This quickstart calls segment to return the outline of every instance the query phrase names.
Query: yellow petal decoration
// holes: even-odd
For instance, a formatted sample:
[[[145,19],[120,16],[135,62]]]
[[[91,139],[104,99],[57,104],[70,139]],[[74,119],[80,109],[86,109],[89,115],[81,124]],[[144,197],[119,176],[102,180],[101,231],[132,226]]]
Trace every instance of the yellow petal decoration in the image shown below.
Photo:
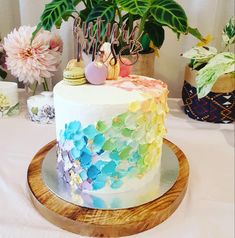
[[[138,111],[141,107],[141,103],[137,101],[136,102],[132,102],[129,106],[129,108],[128,108],[130,112],[134,112]]]

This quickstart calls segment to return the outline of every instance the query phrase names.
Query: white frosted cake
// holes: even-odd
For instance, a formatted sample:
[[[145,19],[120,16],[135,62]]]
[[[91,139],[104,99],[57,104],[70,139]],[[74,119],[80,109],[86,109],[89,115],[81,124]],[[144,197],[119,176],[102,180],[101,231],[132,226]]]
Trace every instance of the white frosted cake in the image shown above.
[[[77,86],[71,86],[62,81],[57,84],[54,89],[54,102],[56,117],[56,135],[58,144],[57,167],[61,177],[74,188],[83,191],[90,193],[113,193],[136,190],[145,185],[155,176],[160,174],[161,157],[163,138],[165,134],[164,121],[167,110],[167,96],[168,92],[166,84],[158,80],[153,79],[140,76],[130,76],[109,82],[108,80],[104,85],[98,85],[85,84]]]

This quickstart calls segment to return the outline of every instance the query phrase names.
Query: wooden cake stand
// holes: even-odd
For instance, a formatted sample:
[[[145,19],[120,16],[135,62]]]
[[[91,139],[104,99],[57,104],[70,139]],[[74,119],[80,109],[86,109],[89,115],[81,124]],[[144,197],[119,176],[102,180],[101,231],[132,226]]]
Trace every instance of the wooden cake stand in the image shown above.
[[[105,210],[84,208],[62,200],[49,190],[42,178],[41,169],[44,158],[48,152],[56,143],[56,141],[52,141],[41,149],[35,156],[29,165],[27,177],[28,181],[30,196],[35,207],[42,216],[57,226],[68,231],[82,235],[96,237],[114,237],[132,235],[152,228],[167,219],[177,208],[183,199],[187,188],[189,173],[189,164],[183,152],[175,145],[171,142],[165,139],[164,143],[170,147],[177,157],[179,162],[179,174],[175,183],[171,189],[162,196],[151,202],[135,207],[126,209],[114,210]]]

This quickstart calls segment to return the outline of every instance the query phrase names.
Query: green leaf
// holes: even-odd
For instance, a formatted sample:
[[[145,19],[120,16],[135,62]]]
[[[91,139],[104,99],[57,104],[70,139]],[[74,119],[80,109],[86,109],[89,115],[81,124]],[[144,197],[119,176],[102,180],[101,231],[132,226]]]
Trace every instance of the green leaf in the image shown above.
[[[116,1],[121,7],[122,8],[126,11],[132,14],[137,14],[141,16],[145,16],[143,15],[148,11],[151,4],[151,1],[147,0],[116,0]]]
[[[207,95],[211,90],[211,89],[218,78],[219,77],[225,74],[229,73],[234,72],[235,66],[235,55],[232,53],[226,52],[224,52],[217,55],[209,61],[207,65],[203,68],[199,70],[196,78],[196,82],[197,88],[198,98],[201,98]]]
[[[99,17],[106,22],[112,22],[114,20],[115,14],[115,9],[114,5],[109,2],[102,2],[93,8],[88,16],[86,21],[89,22],[94,21]]]
[[[19,110],[19,103],[17,103],[17,104],[9,108],[8,112],[7,113],[8,116],[12,116],[16,114]]]
[[[165,35],[164,28],[161,26],[153,22],[149,22],[149,21],[145,23],[145,31],[149,36],[150,39],[157,48],[160,48],[162,45],[164,41]]]
[[[235,43],[235,17],[232,17],[229,21],[225,26],[223,30],[222,38],[225,45],[227,46]]]
[[[73,0],[72,3],[73,1],[73,6],[77,6],[81,1],[82,0]]]
[[[217,49],[214,47],[207,47],[198,46],[194,47],[188,51],[182,54],[182,56],[189,59],[193,59],[197,61],[202,63],[206,63],[217,54]]]
[[[172,0],[153,0],[152,3],[150,11],[151,14],[158,23],[166,25],[172,29],[173,31],[186,34],[188,30],[187,16],[186,16],[185,12],[181,6],[179,4]]]
[[[32,41],[36,35],[40,30],[42,28],[46,30],[51,31],[52,27],[55,25],[59,28],[62,22],[62,19],[68,19],[67,16],[72,14],[72,12],[76,11],[73,4],[74,2],[73,0],[52,0],[51,2],[45,5],[45,8],[40,18],[40,22],[37,26],[36,30],[33,32],[33,36],[31,40]],[[76,4],[79,2],[77,1],[75,3]]]
[[[79,16],[81,17],[82,22],[85,22],[86,21],[89,14],[90,14],[91,10],[90,8],[86,8],[84,9],[79,12]]]
[[[203,36],[202,35],[197,28],[191,28],[189,25],[188,29],[188,33],[189,33],[196,38],[202,41],[203,41]]]
[[[75,9],[73,5],[73,1],[71,0],[53,0],[51,3],[47,4],[46,5],[43,13],[42,14],[40,20],[41,18],[42,27],[46,30],[50,31],[54,24],[65,14],[69,12],[75,11]]]
[[[147,35],[146,33],[142,35],[140,39],[140,42],[143,48],[142,52],[146,52],[150,51],[150,43],[151,41],[148,34]]]
[[[7,72],[3,70],[0,68],[0,77],[3,79],[5,79],[7,75]]]

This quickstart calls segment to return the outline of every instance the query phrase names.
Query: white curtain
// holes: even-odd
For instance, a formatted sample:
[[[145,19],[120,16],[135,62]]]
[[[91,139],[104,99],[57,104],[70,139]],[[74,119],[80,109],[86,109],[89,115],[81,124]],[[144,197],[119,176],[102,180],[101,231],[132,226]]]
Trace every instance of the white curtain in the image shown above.
[[[189,18],[189,22],[191,26],[199,28],[203,35],[210,34],[214,35],[214,40],[212,44],[220,49],[221,36],[221,32],[224,25],[232,15],[234,15],[234,0],[178,0],[177,2],[181,4],[185,10]],[[181,92],[183,81],[184,67],[187,62],[186,60],[180,57],[180,54],[193,46],[197,42],[192,36],[184,36],[177,42],[176,35],[169,30],[166,30],[165,42],[160,51],[160,58],[157,58],[155,63],[156,73],[159,78],[163,80],[169,85],[170,95],[172,97],[181,97]],[[48,0],[0,0],[0,33],[3,37],[14,28],[20,25],[36,25],[46,3],[51,2]],[[62,71],[69,59],[73,57],[74,52],[71,28],[72,22],[64,23],[59,31],[64,43],[63,61],[59,70],[54,78],[54,82],[58,81],[62,79]]]

